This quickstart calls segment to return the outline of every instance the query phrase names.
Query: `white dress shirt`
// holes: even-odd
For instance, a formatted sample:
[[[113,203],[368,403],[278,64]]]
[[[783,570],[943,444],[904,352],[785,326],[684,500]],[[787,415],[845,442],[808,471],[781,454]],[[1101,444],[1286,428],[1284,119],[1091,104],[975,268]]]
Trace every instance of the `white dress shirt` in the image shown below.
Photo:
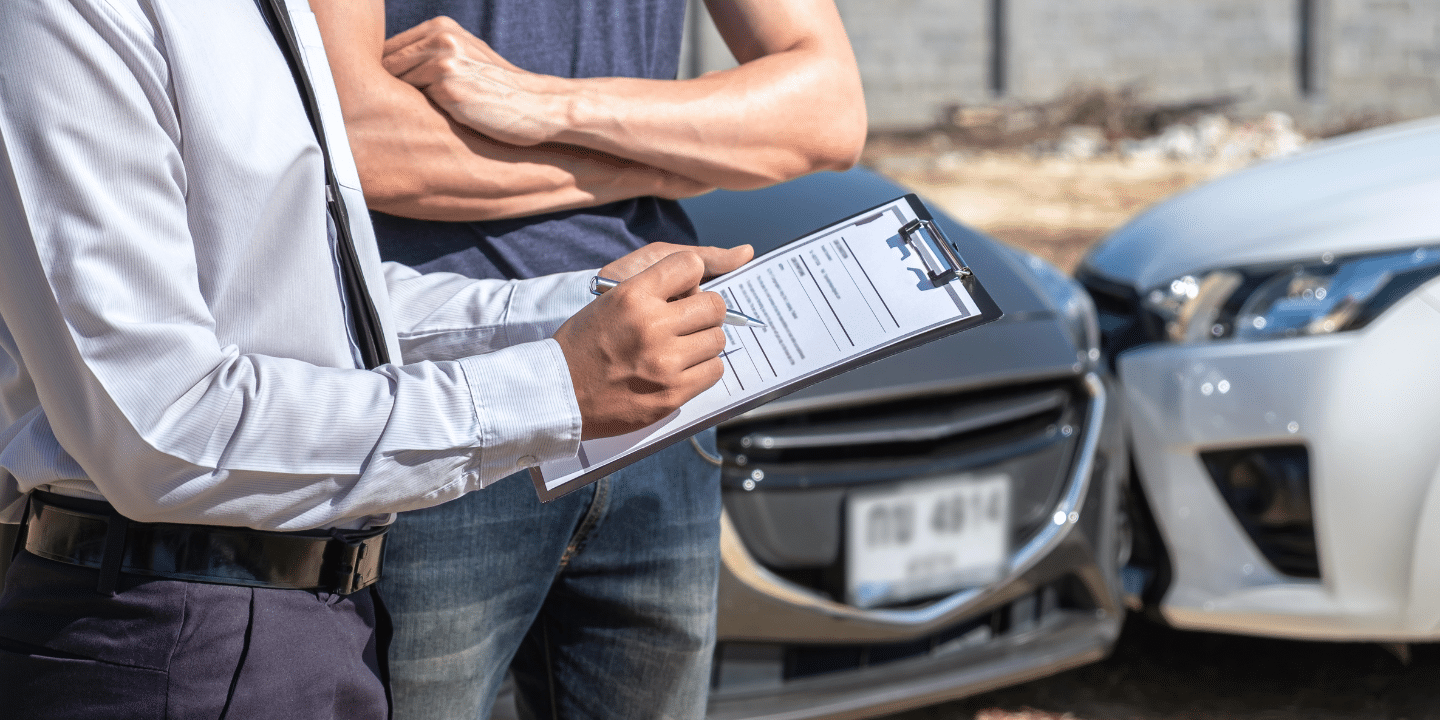
[[[0,18],[0,522],[18,522],[25,492],[38,486],[69,494],[104,497],[132,520],[294,529],[385,522],[391,512],[439,504],[532,464],[575,455],[582,425],[566,362],[551,333],[588,298],[580,273],[515,282],[470,280],[456,275],[424,274],[379,259],[315,21],[303,0],[291,0],[291,13],[321,105],[334,163],[350,213],[357,250],[395,364],[361,370],[348,322],[326,206],[322,158],[288,67],[254,0],[4,0]]]

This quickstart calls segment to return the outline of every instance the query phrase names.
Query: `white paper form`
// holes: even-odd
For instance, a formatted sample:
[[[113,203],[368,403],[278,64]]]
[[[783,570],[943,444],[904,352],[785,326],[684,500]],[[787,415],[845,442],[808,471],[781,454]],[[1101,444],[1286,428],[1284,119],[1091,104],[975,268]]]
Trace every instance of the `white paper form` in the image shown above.
[[[562,491],[567,483],[584,480],[587,473],[624,455],[701,430],[739,406],[792,385],[797,389],[805,379],[935,328],[980,314],[979,306],[960,282],[933,285],[920,256],[899,236],[898,228],[917,217],[907,197],[786,245],[729,274],[704,285],[704,289],[719,292],[731,308],[765,321],[765,328],[724,326],[727,342],[723,355],[725,373],[718,383],[660,422],[626,435],[583,442],[576,458],[543,464],[540,469],[546,496]]]

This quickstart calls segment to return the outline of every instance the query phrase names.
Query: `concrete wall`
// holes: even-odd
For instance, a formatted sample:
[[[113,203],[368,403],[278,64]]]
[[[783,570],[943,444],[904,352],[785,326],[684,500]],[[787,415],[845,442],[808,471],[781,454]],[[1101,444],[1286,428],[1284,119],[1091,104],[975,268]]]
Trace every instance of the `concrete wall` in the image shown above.
[[[1076,83],[1112,85],[1141,84],[1154,99],[1172,100],[1239,92],[1274,97],[1294,97],[1297,27],[1294,19],[1296,0],[1178,0],[1171,2],[1139,2],[1135,0],[1011,0],[1009,41],[1012,82],[1005,93],[1020,99],[1037,100],[1054,97]]]
[[[839,6],[857,56],[867,96],[867,108],[872,126],[880,127],[930,122],[938,117],[939,108],[956,102],[957,98],[980,98],[986,96],[989,44],[986,37],[985,9],[989,0],[840,0]]]
[[[1287,110],[1311,126],[1332,124],[1360,114],[1407,118],[1440,113],[1440,0],[836,0],[861,66],[872,127],[926,126],[936,120],[945,106],[985,104],[998,100],[1045,101],[1074,86],[1139,86],[1153,100],[1184,100],[1233,95],[1244,98],[1240,111]],[[688,67],[692,73],[734,64],[702,10],[695,18]]]
[[[1321,99],[1335,108],[1352,112],[1371,111],[1387,112],[1406,118],[1440,113],[1440,0],[1329,0],[1329,16],[1323,21],[1328,47],[1321,61]]]

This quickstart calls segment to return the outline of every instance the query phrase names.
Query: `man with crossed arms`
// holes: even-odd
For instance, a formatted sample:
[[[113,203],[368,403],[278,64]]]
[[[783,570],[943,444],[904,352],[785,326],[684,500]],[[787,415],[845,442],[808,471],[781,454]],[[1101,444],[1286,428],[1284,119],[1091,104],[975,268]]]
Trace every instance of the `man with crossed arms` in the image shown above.
[[[818,170],[848,168],[857,159],[867,129],[858,72],[833,0],[708,0],[707,7],[740,66],[691,80],[676,81],[685,0],[363,0],[315,0],[359,167],[385,256],[427,270],[447,270],[477,277],[524,277],[594,266],[655,241],[695,244],[695,231],[674,199],[718,188],[754,189]],[[705,433],[543,507],[527,479],[518,476],[456,504],[401,517],[383,588],[398,623],[392,661],[398,718],[473,718],[487,714],[508,664],[513,670],[522,714],[551,717],[698,717],[703,715],[713,651],[720,503],[713,433]]]

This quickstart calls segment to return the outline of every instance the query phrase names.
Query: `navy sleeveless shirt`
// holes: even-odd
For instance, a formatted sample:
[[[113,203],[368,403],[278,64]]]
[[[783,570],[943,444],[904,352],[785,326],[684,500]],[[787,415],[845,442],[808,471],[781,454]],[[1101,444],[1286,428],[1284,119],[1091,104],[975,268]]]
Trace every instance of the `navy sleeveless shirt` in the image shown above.
[[[686,2],[682,0],[386,0],[386,30],[391,36],[438,15],[447,15],[482,39],[513,64],[533,72],[566,77],[633,77],[674,80],[677,73]],[[597,267],[652,241],[696,244],[696,231],[677,202],[645,196],[599,206],[506,220],[457,223],[416,220],[371,212],[382,256],[426,271],[450,271],[474,277],[519,278]]]

